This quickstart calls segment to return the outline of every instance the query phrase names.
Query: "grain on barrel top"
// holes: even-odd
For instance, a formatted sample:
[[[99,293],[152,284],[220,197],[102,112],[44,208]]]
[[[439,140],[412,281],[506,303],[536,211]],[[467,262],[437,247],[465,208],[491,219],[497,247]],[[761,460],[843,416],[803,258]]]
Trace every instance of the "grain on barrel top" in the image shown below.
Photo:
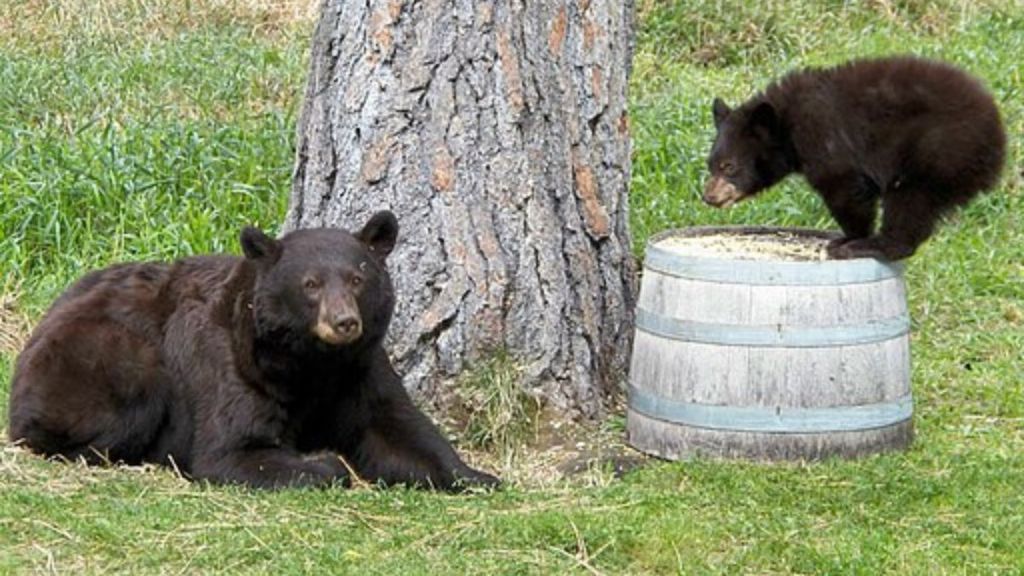
[[[749,260],[819,261],[828,259],[827,250],[828,240],[822,237],[803,235],[785,231],[741,233],[726,233],[688,236],[670,236],[657,242],[658,246],[674,253],[686,256]]]

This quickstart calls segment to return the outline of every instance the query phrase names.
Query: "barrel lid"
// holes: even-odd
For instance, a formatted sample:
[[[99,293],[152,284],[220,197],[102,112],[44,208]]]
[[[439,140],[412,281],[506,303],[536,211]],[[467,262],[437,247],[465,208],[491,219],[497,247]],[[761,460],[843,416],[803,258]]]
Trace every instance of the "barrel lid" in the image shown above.
[[[653,236],[649,239],[646,247],[644,268],[675,277],[726,283],[768,285],[832,285],[876,282],[901,276],[903,269],[903,262],[888,262],[870,258],[844,260],[812,259],[805,256],[786,254],[759,255],[754,259],[702,250],[691,254],[667,247],[666,242],[674,238],[721,237],[778,237],[805,238],[822,243],[841,236],[836,232],[799,228],[720,226],[710,226],[667,230]]]

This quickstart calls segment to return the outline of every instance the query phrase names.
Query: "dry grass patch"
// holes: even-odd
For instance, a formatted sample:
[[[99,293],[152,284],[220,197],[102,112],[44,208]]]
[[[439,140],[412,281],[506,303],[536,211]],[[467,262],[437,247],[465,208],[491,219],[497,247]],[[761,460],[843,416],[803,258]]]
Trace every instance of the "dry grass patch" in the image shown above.
[[[624,474],[654,461],[626,444],[624,431],[594,423],[567,422],[562,415],[545,413],[541,416],[538,434],[504,450],[488,450],[473,446],[465,447],[460,442],[459,451],[472,466],[497,474],[506,484],[526,490],[543,490],[563,488],[608,487]]]
[[[169,38],[188,30],[234,26],[249,29],[253,35],[274,36],[307,30],[315,21],[319,10],[318,0],[63,0],[6,0],[0,3],[0,38],[31,39],[34,45],[64,51],[89,38],[120,42]]]
[[[522,387],[521,368],[509,354],[499,352],[464,373],[441,392],[438,412],[443,413],[442,427],[457,437],[458,449],[471,465],[495,473],[510,485],[531,489],[554,488],[561,486],[606,486],[624,473],[646,462],[647,458],[626,445],[623,427],[607,422],[575,422],[558,410],[544,404],[540,398]],[[612,414],[623,414],[624,406],[610,408]]]
[[[17,305],[17,296],[15,291],[0,291],[0,355],[15,355],[21,350],[30,332],[30,324],[27,314],[21,311]]]
[[[96,466],[88,465],[81,461],[65,462],[51,461],[9,441],[5,434],[0,433],[0,485],[26,487],[43,492],[53,497],[59,497],[75,494],[86,488],[106,485],[115,480],[127,477],[146,478],[151,489],[176,494],[189,489],[189,483],[171,470],[155,465],[128,466],[124,465]]]

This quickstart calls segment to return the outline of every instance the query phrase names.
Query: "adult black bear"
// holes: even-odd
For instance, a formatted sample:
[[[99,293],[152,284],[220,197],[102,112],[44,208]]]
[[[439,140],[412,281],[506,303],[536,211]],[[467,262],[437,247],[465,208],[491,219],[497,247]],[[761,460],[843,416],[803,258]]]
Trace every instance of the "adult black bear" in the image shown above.
[[[173,465],[192,478],[265,487],[346,483],[351,470],[368,481],[456,489],[467,484],[495,486],[499,479],[466,466],[429,420],[411,402],[381,345],[391,318],[395,298],[384,260],[395,244],[398,226],[391,212],[379,212],[356,234],[330,229],[298,230],[277,241],[250,227],[240,234],[245,257],[203,256],[165,263],[122,264],[90,273],[63,294],[40,323],[17,361],[10,398],[10,437],[41,453],[98,462],[152,462]]]
[[[724,208],[773,185],[792,172],[802,173],[821,197],[846,236],[828,246],[833,258],[873,257],[896,260],[908,257],[931,235],[940,216],[997,183],[1005,155],[1005,134],[995,102],[977,80],[949,64],[912,57],[854,61],[835,68],[802,70],[787,75],[734,110],[717,98],[712,106],[717,135],[707,163],[712,176],[705,186],[704,202]],[[874,234],[874,223],[879,197],[884,211],[880,230]]]

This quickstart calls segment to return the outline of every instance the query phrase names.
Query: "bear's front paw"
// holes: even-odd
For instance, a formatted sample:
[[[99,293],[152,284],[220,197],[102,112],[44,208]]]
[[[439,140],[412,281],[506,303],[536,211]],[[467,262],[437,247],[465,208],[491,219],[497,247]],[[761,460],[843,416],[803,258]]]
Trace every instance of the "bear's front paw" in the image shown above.
[[[320,452],[303,456],[303,461],[306,466],[306,471],[312,475],[340,482],[344,485],[348,483],[350,474],[350,470],[340,455],[329,452]]]
[[[451,488],[454,492],[472,488],[497,489],[502,485],[502,481],[497,477],[485,472],[467,467],[455,473],[455,480]]]

